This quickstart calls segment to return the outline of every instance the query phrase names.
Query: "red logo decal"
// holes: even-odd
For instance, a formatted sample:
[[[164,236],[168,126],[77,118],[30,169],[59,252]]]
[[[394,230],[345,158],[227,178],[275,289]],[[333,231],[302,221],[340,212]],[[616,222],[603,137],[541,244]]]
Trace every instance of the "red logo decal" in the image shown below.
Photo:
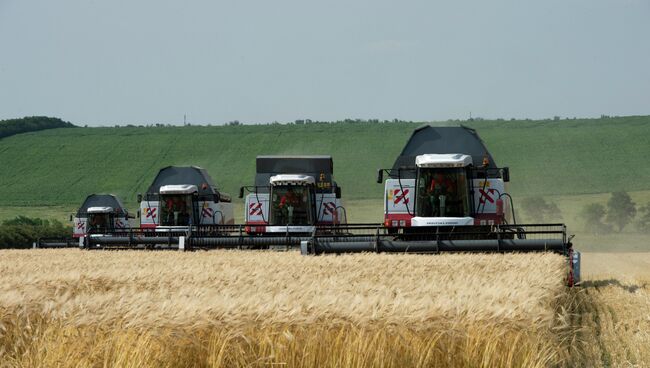
[[[485,204],[486,200],[491,203],[494,203],[494,198],[490,195],[495,193],[495,189],[488,189],[487,192],[483,189],[479,189],[481,196],[479,200],[480,205],[481,204]]]
[[[334,202],[324,202],[323,205],[324,209],[323,210],[324,215],[333,215],[336,211],[336,206]]]
[[[404,189],[403,192],[399,189],[394,190],[394,204],[396,205],[402,202],[402,200],[406,206],[409,202],[409,198],[407,196],[409,193],[409,189]]]
[[[256,216],[262,215],[262,203],[252,203],[250,204],[249,205],[249,215],[252,216]]]
[[[145,208],[145,212],[146,218],[151,218],[155,220],[156,216],[157,216],[156,213],[157,208]]]
[[[207,208],[203,208],[202,213],[202,217],[212,218],[214,214],[214,210],[212,208],[206,207]]]

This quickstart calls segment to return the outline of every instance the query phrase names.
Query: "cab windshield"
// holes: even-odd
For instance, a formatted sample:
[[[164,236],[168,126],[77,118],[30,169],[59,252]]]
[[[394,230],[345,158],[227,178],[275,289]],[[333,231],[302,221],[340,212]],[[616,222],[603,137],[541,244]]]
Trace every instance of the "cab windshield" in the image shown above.
[[[469,194],[467,180],[467,173],[465,168],[420,168],[418,172],[417,185],[416,215],[422,217],[465,217],[470,216],[470,206],[468,196]]]
[[[292,185],[276,185],[271,188],[272,197],[270,225],[312,225],[313,221],[311,207],[312,198],[310,186]]]
[[[175,194],[173,195],[161,195],[161,199],[160,203],[161,211],[160,226],[188,226],[193,224],[192,213],[192,194]]]
[[[110,214],[106,213],[90,213],[88,217],[89,230],[95,232],[103,232],[111,229],[111,223]]]

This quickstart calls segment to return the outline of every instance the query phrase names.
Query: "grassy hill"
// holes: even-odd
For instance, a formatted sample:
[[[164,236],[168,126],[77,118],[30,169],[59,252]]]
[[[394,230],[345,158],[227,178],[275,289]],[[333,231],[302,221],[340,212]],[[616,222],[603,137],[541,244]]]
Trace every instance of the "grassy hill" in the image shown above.
[[[375,183],[376,169],[390,167],[411,133],[420,123],[337,123],[322,124],[199,127],[99,128],[56,129],[17,135],[0,140],[0,166],[3,172],[0,181],[0,206],[77,206],[89,193],[110,192],[120,196],[128,203],[134,203],[137,192],[144,192],[160,168],[169,165],[198,165],[206,168],[221,189],[235,195],[240,185],[252,184],[254,174],[255,156],[262,154],[330,154],[334,157],[335,177],[343,189],[345,199],[381,199],[382,186]],[[462,123],[477,129],[499,165],[511,167],[511,192],[517,196],[530,195],[604,193],[618,190],[637,191],[650,189],[650,165],[647,161],[650,151],[650,116],[599,119],[546,121],[475,121]]]

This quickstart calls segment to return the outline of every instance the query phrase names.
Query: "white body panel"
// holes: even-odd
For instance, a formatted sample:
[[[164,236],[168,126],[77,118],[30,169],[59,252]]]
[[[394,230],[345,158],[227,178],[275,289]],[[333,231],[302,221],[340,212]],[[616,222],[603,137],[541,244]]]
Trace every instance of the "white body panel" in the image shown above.
[[[130,221],[124,218],[116,218],[114,222],[115,228],[117,230],[129,228],[131,225],[130,226]]]
[[[340,208],[340,199],[337,199],[335,193],[316,193],[315,198],[316,198],[317,222],[320,223],[342,223],[346,222],[345,216]]]
[[[78,237],[85,236],[86,234],[87,222],[87,218],[85,217],[75,217],[73,223],[73,237]]]
[[[159,188],[159,193],[164,195],[165,194],[191,194],[197,192],[198,192],[197,186],[195,185],[164,185]]]
[[[495,178],[491,178],[484,184],[485,179],[473,179],[474,193],[474,198],[475,214],[496,214],[496,201],[499,197],[500,194],[505,193],[504,183],[502,179]]]
[[[234,216],[232,203],[225,202],[203,201],[195,202],[198,207],[198,213],[199,225],[215,225],[234,224]],[[159,214],[160,214],[159,201],[149,201],[143,200],[140,204],[140,227],[156,227],[160,225]]]
[[[73,222],[73,237],[77,238],[82,237],[87,235],[88,227],[88,217],[74,217]],[[130,227],[130,222],[122,216],[118,217],[115,217],[113,221],[113,226],[116,231]]]
[[[306,175],[284,174],[279,175],[271,176],[270,181],[270,185],[314,185],[315,181],[314,177]]]
[[[86,212],[90,214],[95,213],[111,213],[113,212],[113,208],[111,207],[89,207]]]
[[[415,215],[414,203],[415,195],[415,179],[389,179],[385,181],[384,202],[384,211],[385,215]],[[500,194],[505,192],[505,186],[503,180],[499,178],[489,178],[486,183],[484,179],[473,179],[474,195],[474,212],[477,216],[484,215],[492,215],[496,214],[496,202]],[[474,217],[444,217],[436,218],[414,217],[411,220],[411,226],[468,226],[474,224]],[[495,223],[493,220],[485,220],[485,224]],[[508,211],[509,207],[504,205],[504,211]]]
[[[426,217],[413,217],[411,221],[411,226],[415,227],[422,226],[466,226],[474,224],[474,218],[470,217],[434,217],[430,218]]]
[[[200,225],[221,225],[234,224],[233,203],[221,202],[216,203],[212,201],[198,201],[199,209]]]
[[[269,217],[269,193],[251,193],[246,196],[245,207],[245,212],[244,217],[246,223],[268,223]]]
[[[576,285],[581,283],[581,254],[579,251],[575,250],[572,253],[572,258],[571,256],[570,262],[572,263],[573,275],[573,280]]]
[[[315,193],[317,223],[345,223],[346,221],[343,211],[340,207],[341,203],[340,199],[337,199],[335,193]],[[245,222],[248,224],[255,224],[268,223],[270,214],[269,211],[269,193],[251,193],[246,196],[245,205]],[[286,225],[282,228],[286,231]],[[270,232],[272,230],[266,230]]]
[[[312,233],[316,227],[313,226],[266,226],[265,231],[269,233]]]
[[[415,179],[404,179],[400,180],[396,179],[389,179],[385,181],[384,202],[384,210],[385,214],[414,214],[415,183]]]
[[[143,200],[140,204],[140,223],[141,227],[156,227],[159,223],[159,218],[160,212],[159,205],[159,201],[149,201]]]
[[[466,167],[472,164],[472,157],[468,155],[460,154],[424,154],[416,157],[416,167],[431,168],[458,167]]]

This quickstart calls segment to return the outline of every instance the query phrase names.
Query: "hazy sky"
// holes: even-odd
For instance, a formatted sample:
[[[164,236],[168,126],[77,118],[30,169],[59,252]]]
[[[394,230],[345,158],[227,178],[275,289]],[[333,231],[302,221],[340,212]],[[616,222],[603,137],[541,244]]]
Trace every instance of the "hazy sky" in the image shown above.
[[[243,122],[292,121],[296,119],[332,120],[350,118],[441,120],[479,116],[487,118],[623,115],[650,114],[650,0],[431,1],[283,1],[55,0],[0,0],[0,119],[36,115],[56,116],[77,124],[104,125],[135,123],[181,123],[186,113],[188,122],[218,124],[237,119]]]

